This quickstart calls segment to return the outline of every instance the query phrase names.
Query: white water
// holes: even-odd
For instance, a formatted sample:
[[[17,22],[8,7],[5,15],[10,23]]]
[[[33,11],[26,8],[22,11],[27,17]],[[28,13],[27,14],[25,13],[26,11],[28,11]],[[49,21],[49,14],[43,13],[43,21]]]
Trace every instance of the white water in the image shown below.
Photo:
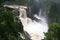
[[[38,15],[35,14],[34,17],[35,17],[41,21],[37,22],[34,20],[33,21],[29,18],[27,16],[25,12],[26,12],[26,11],[22,14],[19,16],[20,18],[21,21],[24,27],[24,31],[28,32],[28,33],[31,37],[32,40],[40,40],[44,38],[44,36],[43,32],[47,32],[48,28],[47,19],[46,18],[46,14],[45,13],[47,12],[43,12],[41,8]],[[7,7],[14,8],[16,7],[12,6],[10,7],[9,4]],[[23,17],[20,17],[21,15],[24,15],[26,16],[22,18]],[[42,16],[42,11],[44,14],[43,15],[45,16]],[[24,10],[26,9],[22,10],[23,13]],[[19,6],[18,5],[18,7],[19,7]],[[20,11],[20,10],[19,9],[19,11]]]
[[[48,25],[46,20],[48,20],[44,17],[46,16],[41,16],[42,12],[42,10],[40,10],[39,13],[39,15],[34,15],[34,18],[35,16],[38,20],[39,18],[39,22],[36,22],[34,19],[33,21],[29,18],[26,16],[26,18],[20,18],[22,23],[23,23],[24,27],[24,31],[28,32],[28,33],[31,37],[32,40],[40,40],[44,38],[44,33],[42,32],[47,32],[48,28]],[[25,15],[26,15],[26,14],[25,13]]]

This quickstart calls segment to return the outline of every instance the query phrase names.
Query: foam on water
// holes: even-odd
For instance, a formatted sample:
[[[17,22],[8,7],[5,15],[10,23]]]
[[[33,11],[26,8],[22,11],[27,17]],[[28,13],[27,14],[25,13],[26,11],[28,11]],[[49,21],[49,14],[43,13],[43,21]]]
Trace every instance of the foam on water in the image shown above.
[[[33,33],[38,35],[42,37],[43,39],[44,37],[44,36],[43,32],[47,32],[48,26],[44,21],[46,19],[43,18],[39,18],[41,19],[40,22],[32,21],[34,22],[29,22],[25,28],[25,30],[29,33]]]

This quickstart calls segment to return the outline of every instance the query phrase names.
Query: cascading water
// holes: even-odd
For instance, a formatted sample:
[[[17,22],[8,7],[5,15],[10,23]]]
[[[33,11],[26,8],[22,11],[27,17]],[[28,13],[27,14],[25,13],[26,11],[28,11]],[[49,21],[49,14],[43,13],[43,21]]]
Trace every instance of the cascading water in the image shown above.
[[[29,34],[31,38],[29,39],[36,40],[40,40],[44,38],[44,36],[43,32],[47,32],[48,28],[48,25],[46,20],[46,16],[45,12],[41,11],[43,10],[41,8],[38,15],[35,14],[34,17],[35,17],[40,21],[31,20],[33,19],[28,18],[26,14],[26,10],[25,9],[20,7],[20,13],[21,15],[19,17],[24,27],[24,31],[25,31]],[[43,15],[44,15],[44,16],[43,17]],[[22,17],[23,16],[25,17]]]
[[[34,15],[32,15],[40,21],[36,21],[31,19],[27,17],[27,14],[25,8],[27,8],[22,6],[19,8],[20,16],[19,14],[19,19],[20,19],[24,27],[24,31],[25,31],[30,35],[30,39],[35,40],[40,40],[44,38],[44,33],[42,32],[47,32],[48,28],[47,20],[46,16],[47,18],[46,14],[45,10],[44,12],[43,9],[40,9],[39,14],[38,12],[38,16],[37,14]],[[14,6],[10,7],[12,6],[8,6],[6,7],[16,8]],[[16,7],[17,8],[20,6]]]
[[[43,32],[47,32],[48,29],[47,18],[46,18],[47,16],[46,16],[46,11],[43,11],[43,9],[41,8],[40,11],[38,12],[38,15],[37,14],[33,15],[35,18],[37,18],[39,21],[35,21],[35,20],[33,20],[27,17],[27,14],[25,12],[24,13],[22,13],[24,11],[22,10],[22,12],[21,12],[21,10],[20,10],[20,13],[22,13],[22,16],[23,14],[25,15],[25,18],[24,17],[20,17],[20,19],[24,27],[24,31],[26,31],[30,35],[30,39],[32,39],[32,40],[40,40],[44,38],[44,33]],[[36,6],[38,7],[37,3],[38,4],[38,2],[40,0],[36,1],[37,2]],[[23,8],[23,9],[25,9]],[[21,16],[21,15],[20,15]],[[28,36],[28,35],[27,36]]]
[[[24,28],[25,31],[28,32],[28,33],[31,37],[32,40],[40,40],[44,38],[44,36],[43,32],[47,32],[48,28],[48,25],[45,17],[39,16],[41,15],[41,11],[40,9],[39,15],[34,15],[38,20],[39,18],[39,22],[37,22],[33,20],[33,22],[30,18],[30,21],[28,21],[28,22]],[[28,20],[29,20],[28,18],[27,21]]]
[[[43,11],[43,9],[40,9],[38,16],[37,14],[33,15],[35,17],[40,21],[36,21],[31,19],[27,17],[27,14],[25,8],[27,7],[20,6],[19,11],[21,15],[19,15],[19,19],[20,19],[24,27],[24,31],[25,31],[30,35],[30,39],[35,40],[40,40],[44,38],[44,33],[42,32],[47,32],[48,28],[47,20],[46,16],[47,18],[46,14],[46,11]],[[13,6],[12,6],[13,8],[15,7]],[[9,7],[11,6],[6,6]],[[18,7],[19,7],[19,6],[18,5]],[[21,7],[22,7],[22,8],[21,9]]]

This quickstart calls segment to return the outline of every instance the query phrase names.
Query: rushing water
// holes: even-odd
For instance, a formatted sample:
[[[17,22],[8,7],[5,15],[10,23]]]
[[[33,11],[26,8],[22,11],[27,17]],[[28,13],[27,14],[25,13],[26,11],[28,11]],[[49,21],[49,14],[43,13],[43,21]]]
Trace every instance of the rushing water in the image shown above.
[[[37,40],[38,39],[39,40],[44,38],[44,36],[43,32],[47,32],[48,28],[48,25],[46,20],[47,20],[45,17],[44,15],[44,17],[40,16],[41,12],[40,10],[39,15],[34,15],[38,20],[39,18],[39,22],[36,22],[34,19],[32,22],[31,18],[29,22],[28,20],[30,19],[27,19],[28,22],[24,28],[24,30],[28,32],[28,33],[31,37],[32,40]]]
[[[31,19],[27,17],[27,14],[25,8],[27,7],[22,7],[22,5],[19,9],[20,15],[19,14],[19,19],[20,19],[24,27],[24,31],[25,31],[32,37],[29,39],[36,40],[40,40],[44,38],[44,33],[42,32],[47,32],[48,29],[47,18],[46,19],[47,15],[46,17],[46,12],[44,12],[41,8],[38,15],[36,14],[32,16],[36,17],[39,21],[36,21]],[[7,6],[10,7],[14,8],[14,6]],[[18,7],[17,6],[17,8],[18,8]]]

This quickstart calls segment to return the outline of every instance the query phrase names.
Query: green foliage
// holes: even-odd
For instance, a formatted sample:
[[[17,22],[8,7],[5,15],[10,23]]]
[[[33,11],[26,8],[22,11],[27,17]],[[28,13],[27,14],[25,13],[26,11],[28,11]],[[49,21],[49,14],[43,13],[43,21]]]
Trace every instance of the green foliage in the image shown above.
[[[5,0],[0,0],[0,40],[21,40],[23,39],[19,37],[18,32],[20,32],[20,26],[23,24],[18,24],[18,20],[16,19],[14,14],[12,13],[10,9],[4,8],[2,4],[4,1],[7,1]],[[8,0],[8,1],[9,1],[10,0]],[[23,30],[23,29],[22,28],[22,30]]]
[[[48,11],[50,11],[49,15],[48,15],[51,20],[51,22],[56,22],[60,23],[60,10],[59,12],[60,8],[60,5],[59,7],[60,3],[51,3],[50,6],[50,10]]]
[[[7,1],[11,1],[11,2],[15,0],[0,0],[0,6],[3,2]]]
[[[57,23],[52,23],[49,27],[47,34],[46,32],[45,35],[46,36],[44,40],[60,40],[60,31],[59,33],[60,29],[60,25]]]
[[[14,15],[12,15],[14,14],[10,12],[12,11],[2,11],[1,9],[0,16],[0,40],[17,40],[18,38],[19,26],[17,20],[16,20]]]
[[[16,0],[17,4],[21,5],[30,6],[32,5],[33,0]]]
[[[60,6],[59,5],[60,3],[51,2],[49,1],[50,3],[47,5],[50,6],[48,7],[49,8],[49,13],[48,16],[50,20],[49,28],[47,33],[44,33],[45,34],[45,37],[44,40],[60,40],[60,32],[59,31],[60,31],[60,16],[59,16],[60,15],[60,11],[59,10],[60,10]],[[50,8],[49,7],[50,7]]]

